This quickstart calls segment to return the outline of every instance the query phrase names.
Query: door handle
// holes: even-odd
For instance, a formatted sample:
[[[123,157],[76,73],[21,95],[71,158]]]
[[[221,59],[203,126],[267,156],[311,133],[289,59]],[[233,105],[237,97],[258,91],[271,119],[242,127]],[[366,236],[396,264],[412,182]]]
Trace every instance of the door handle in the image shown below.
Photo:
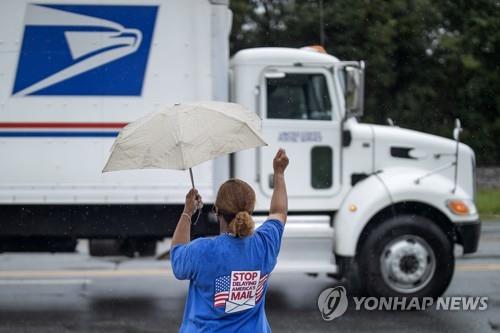
[[[269,188],[273,189],[274,187],[274,174],[269,174],[268,178],[269,184],[268,183],[269,187]]]

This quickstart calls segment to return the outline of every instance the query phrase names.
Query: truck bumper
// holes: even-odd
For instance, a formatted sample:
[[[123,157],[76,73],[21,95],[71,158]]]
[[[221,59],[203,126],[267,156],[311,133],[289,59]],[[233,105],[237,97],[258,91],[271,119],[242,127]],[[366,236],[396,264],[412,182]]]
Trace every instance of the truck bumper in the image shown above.
[[[478,247],[481,229],[481,223],[479,219],[478,221],[463,223],[457,223],[455,226],[455,233],[457,238],[457,242],[463,246],[463,252],[464,254],[476,252]]]

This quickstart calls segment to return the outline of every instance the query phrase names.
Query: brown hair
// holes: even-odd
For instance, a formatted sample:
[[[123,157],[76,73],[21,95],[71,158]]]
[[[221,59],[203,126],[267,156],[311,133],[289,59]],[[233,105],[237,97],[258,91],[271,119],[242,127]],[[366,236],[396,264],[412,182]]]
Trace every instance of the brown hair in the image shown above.
[[[236,179],[229,179],[219,187],[215,203],[218,210],[218,214],[223,216],[225,221],[228,223],[228,228],[231,233],[240,238],[248,236],[252,234],[254,229],[254,222],[251,216],[255,206],[255,193],[251,186],[242,180]]]

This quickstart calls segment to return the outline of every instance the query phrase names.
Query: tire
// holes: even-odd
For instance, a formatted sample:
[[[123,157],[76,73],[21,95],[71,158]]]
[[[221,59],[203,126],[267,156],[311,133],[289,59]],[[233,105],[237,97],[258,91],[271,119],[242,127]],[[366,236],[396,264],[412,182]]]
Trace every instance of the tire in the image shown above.
[[[437,225],[427,218],[411,215],[400,215],[383,222],[370,231],[361,247],[357,260],[359,264],[360,276],[363,287],[369,295],[376,296],[438,297],[444,293],[450,282],[454,272],[454,264],[453,243]]]
[[[352,296],[359,296],[357,297],[367,296],[366,290],[362,279],[358,263],[354,262],[348,271],[343,278],[344,283],[349,295]]]

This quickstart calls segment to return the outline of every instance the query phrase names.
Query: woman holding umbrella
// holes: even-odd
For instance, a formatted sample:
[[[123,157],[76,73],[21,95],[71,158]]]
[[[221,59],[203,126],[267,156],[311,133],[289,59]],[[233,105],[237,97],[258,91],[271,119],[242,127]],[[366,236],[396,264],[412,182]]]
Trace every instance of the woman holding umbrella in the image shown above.
[[[231,179],[222,184],[218,191],[214,206],[214,210],[220,223],[220,235],[213,238],[198,238],[190,243],[191,216],[201,202],[201,198],[196,189],[190,190],[186,197],[186,204],[173,236],[171,254],[172,269],[176,278],[191,280],[180,332],[271,332],[264,309],[268,278],[276,263],[287,214],[287,197],[284,173],[289,161],[284,149],[280,149],[273,160],[274,176],[274,189],[270,206],[270,215],[262,225],[254,231],[254,223],[251,216],[255,205],[255,192],[246,182],[236,179]]]

